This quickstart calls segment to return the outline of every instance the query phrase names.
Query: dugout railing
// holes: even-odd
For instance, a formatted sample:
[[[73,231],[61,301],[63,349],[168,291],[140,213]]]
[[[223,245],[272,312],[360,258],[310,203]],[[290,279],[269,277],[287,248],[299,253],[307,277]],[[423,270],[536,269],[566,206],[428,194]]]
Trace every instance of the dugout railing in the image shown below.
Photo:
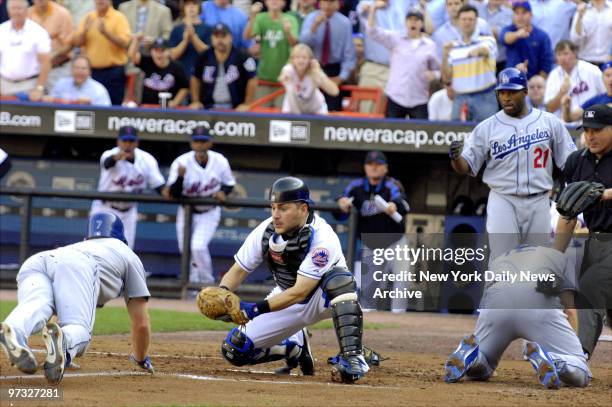
[[[2,187],[0,191],[0,195],[14,196],[21,198],[19,257],[20,265],[24,262],[30,254],[30,240],[34,198],[59,198],[81,200],[93,200],[171,204],[184,206],[185,226],[183,236],[183,251],[181,255],[179,279],[173,280],[148,280],[150,290],[162,289],[168,291],[175,291],[182,299],[186,298],[188,289],[199,289],[202,285],[189,283],[189,269],[191,254],[191,245],[193,206],[200,205],[215,205],[227,207],[256,208],[267,208],[271,205],[268,200],[261,198],[228,198],[226,202],[220,204],[212,198],[193,198],[167,199],[158,195],[148,194],[134,194],[87,191],[55,190],[30,188]],[[348,237],[346,253],[347,264],[355,264],[358,212],[352,207],[348,221]],[[242,295],[263,295],[269,291],[269,287],[258,284],[248,284],[243,286],[237,292]],[[316,211],[330,212],[338,210],[338,206],[332,202],[317,203],[315,207]]]

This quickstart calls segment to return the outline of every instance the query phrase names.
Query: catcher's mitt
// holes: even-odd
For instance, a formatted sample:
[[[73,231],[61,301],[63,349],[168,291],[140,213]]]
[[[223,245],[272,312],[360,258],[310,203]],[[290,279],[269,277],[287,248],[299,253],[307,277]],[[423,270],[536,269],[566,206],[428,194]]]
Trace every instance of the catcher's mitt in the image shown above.
[[[587,210],[599,202],[604,192],[605,188],[602,184],[593,182],[583,181],[571,183],[565,187],[559,196],[557,204],[557,210],[562,217],[569,218],[575,218],[581,213]]]
[[[240,325],[246,324],[249,321],[240,309],[240,298],[235,294],[225,288],[213,287],[206,287],[201,290],[197,297],[197,305],[203,315],[215,320],[220,320],[226,322],[233,322]]]

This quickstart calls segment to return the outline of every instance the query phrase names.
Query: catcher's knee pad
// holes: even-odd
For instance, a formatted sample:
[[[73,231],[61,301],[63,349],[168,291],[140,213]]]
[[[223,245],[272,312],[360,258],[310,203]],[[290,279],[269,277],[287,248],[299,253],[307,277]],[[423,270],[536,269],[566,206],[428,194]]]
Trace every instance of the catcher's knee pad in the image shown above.
[[[330,303],[334,325],[341,352],[344,356],[354,355],[358,355],[362,353],[362,333],[363,322],[362,311],[358,300],[356,283],[352,274],[348,269],[341,267],[335,267],[323,276],[322,285],[322,289]]]
[[[254,344],[250,338],[243,332],[237,328],[233,328],[228,334],[222,345],[222,354],[226,360],[236,366],[241,366],[253,363],[255,354],[254,349]]]

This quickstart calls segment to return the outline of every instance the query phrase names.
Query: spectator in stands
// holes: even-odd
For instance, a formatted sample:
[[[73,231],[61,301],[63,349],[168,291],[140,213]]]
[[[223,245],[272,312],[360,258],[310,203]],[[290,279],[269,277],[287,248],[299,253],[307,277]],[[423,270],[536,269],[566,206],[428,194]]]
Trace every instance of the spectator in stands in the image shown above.
[[[126,16],[129,23],[131,32],[138,35],[142,38],[141,43],[147,50],[152,43],[156,38],[161,37],[168,39],[172,28],[172,16],[169,8],[155,0],[130,0],[120,4],[118,10]]]
[[[84,17],[73,37],[73,44],[81,48],[81,52],[87,56],[91,63],[93,79],[103,84],[108,91],[113,105],[122,105],[126,82],[125,67],[127,60],[127,50],[131,37],[129,24],[125,16],[113,8],[110,0],[95,0],[96,9]]]
[[[592,106],[599,104],[605,104],[609,105],[612,104],[612,61],[602,64],[603,80],[605,85],[606,91],[591,98],[584,102],[580,107],[570,111],[571,101],[571,97],[568,95],[564,95],[561,101],[563,116],[563,120],[567,122],[573,122],[579,120],[582,116],[584,111]]]
[[[318,62],[314,57],[311,49],[305,44],[299,44],[292,48],[290,59],[290,63],[284,66],[278,79],[283,85],[285,89],[285,94],[282,105],[282,112],[296,114],[327,114],[328,111],[324,96],[320,89],[331,95],[336,95],[340,92],[338,86],[322,71]]]
[[[7,8],[10,19],[0,25],[0,95],[5,96],[16,95],[25,91],[31,101],[39,101],[43,97],[51,65],[51,40],[44,28],[27,17],[28,4],[27,0],[8,0]]]
[[[459,25],[459,11],[463,5],[468,4],[467,0],[446,0],[446,9],[449,16],[449,20],[435,30],[432,37],[437,46],[438,51],[440,58],[442,55],[442,51],[445,45],[450,41],[461,41],[462,39],[461,29]],[[489,25],[484,19],[477,17],[476,22],[476,26],[473,32],[473,36],[477,37],[481,35],[491,35],[491,31]]]
[[[320,10],[310,13],[304,21],[300,37],[301,41],[312,48],[324,72],[339,86],[348,80],[356,63],[356,57],[352,39],[352,32],[350,20],[338,12],[338,0],[320,0]],[[325,94],[326,101],[329,111],[340,111],[342,99],[340,95],[336,96]]]
[[[353,33],[353,45],[355,49],[356,59],[356,64],[354,69],[348,82],[350,84],[358,84],[359,80],[359,74],[365,62],[364,41],[365,36],[361,33]]]
[[[575,0],[532,0],[531,5],[533,12],[533,24],[541,29],[549,35],[553,49],[559,41],[569,39],[569,32],[573,15],[574,15],[576,8]]]
[[[369,16],[373,14],[374,7],[376,8],[375,17],[376,28],[400,34],[405,33],[406,27],[406,16],[414,2],[409,0],[395,0],[391,1],[371,0],[365,0],[360,2],[357,8],[358,15],[360,19],[360,28],[364,36],[364,51],[365,61],[359,72],[359,80],[358,85],[364,87],[372,87],[383,88],[387,85],[389,78],[389,71],[390,57],[388,48],[379,41],[374,40],[367,32]],[[370,103],[366,105],[362,104],[362,111],[367,111],[371,108]]]
[[[386,3],[378,0],[369,14],[367,36],[384,46],[390,52],[390,69],[389,80],[386,85],[385,92],[388,98],[385,116],[389,118],[396,118],[427,119],[428,115],[427,103],[429,98],[429,83],[440,78],[440,65],[435,44],[432,40],[423,34],[424,20],[423,14],[418,11],[410,11],[405,18],[405,26],[407,34],[396,31],[387,30],[376,26],[376,14],[380,7],[385,7]],[[410,88],[410,92],[405,91]]]
[[[73,24],[71,15],[64,7],[50,0],[34,0],[33,6],[28,9],[28,17],[41,26],[47,31],[51,39],[51,68],[47,82],[48,89],[52,89],[57,80],[70,74],[70,51],[72,48],[72,40]]]
[[[432,95],[428,103],[428,119],[432,121],[450,121],[452,116],[453,101],[455,97],[451,82],[444,82],[444,88],[439,90]]]
[[[526,101],[528,106],[542,110],[546,110],[546,106],[544,102],[544,96],[546,85],[546,80],[543,76],[539,75],[534,75],[529,79],[528,84],[528,93]]]
[[[142,93],[141,104],[161,104],[160,98],[160,93],[170,93],[171,96],[167,102],[167,107],[174,108],[180,106],[187,96],[189,91],[189,81],[181,66],[171,60],[167,41],[162,37],[157,38],[151,45],[150,52],[150,56],[141,56],[138,45],[141,41],[142,34],[135,34],[128,51],[129,56],[136,66],[140,68],[144,74],[144,78],[142,82]]]
[[[476,6],[480,17],[486,21],[489,25],[493,36],[498,39],[502,29],[512,23],[513,12],[508,6],[506,0],[489,0]],[[497,73],[506,67],[506,47],[504,46],[502,41],[498,41],[498,52],[496,69]]]
[[[58,3],[61,3],[70,13],[72,17],[72,20],[74,23],[79,22],[89,13],[95,9],[94,1],[88,0],[59,0]]]
[[[232,6],[230,0],[209,0],[203,3],[202,12],[200,16],[204,24],[212,28],[220,22],[229,27],[234,42],[233,45],[237,48],[249,48],[251,45],[251,41],[247,41],[243,37],[244,30],[248,21],[247,15],[241,10],[236,7]]]
[[[72,70],[72,75],[59,79],[51,90],[48,96],[44,99],[51,102],[55,99],[61,99],[67,102],[72,102],[102,106],[110,106],[111,102],[109,94],[105,87],[100,83],[91,78],[91,69],[89,59],[84,55],[78,55],[73,58],[71,66]]]
[[[606,0],[592,0],[590,5],[586,2],[580,2],[577,7],[570,32],[570,39],[579,46],[578,57],[583,60],[599,66],[607,61],[609,48],[612,41],[612,3]]]
[[[176,25],[171,32],[169,42],[171,48],[170,53],[173,60],[178,62],[182,66],[187,77],[190,77],[194,65],[199,55],[207,50],[210,44],[210,40],[211,28],[203,24],[199,16],[201,12],[201,4],[200,0],[184,0],[181,4],[182,22]]]
[[[552,48],[548,34],[532,24],[532,16],[530,3],[527,1],[519,1],[513,4],[513,23],[502,30],[499,36],[500,42],[507,47],[507,67],[516,67],[526,72],[528,78],[538,75],[545,77],[551,72],[553,62]]]
[[[232,45],[233,41],[230,29],[225,25],[220,23],[213,28],[212,43],[212,48],[208,50],[199,57],[195,64],[190,84],[192,102],[190,107],[194,109],[229,109],[236,108],[240,110],[246,110],[254,98],[257,81],[255,76],[256,68],[256,61],[247,54],[245,50]]]
[[[254,3],[251,8],[247,25],[244,32],[244,39],[259,37],[260,49],[257,77],[259,81],[277,82],[282,68],[287,63],[291,49],[298,41],[298,23],[294,16],[281,12],[286,2],[283,0],[265,0],[268,12],[262,12],[263,4],[259,2]],[[279,89],[276,87],[258,82],[256,97],[258,99]]]
[[[470,5],[464,5],[458,12],[458,19],[462,37],[461,41],[454,41],[446,43],[443,50],[442,72],[444,81],[452,81],[452,86],[456,94],[453,105],[452,120],[462,120],[482,121],[496,113],[498,109],[497,99],[494,90],[496,79],[495,71],[497,46],[494,38],[490,36],[473,36],[477,28],[477,9]]]
[[[317,0],[297,0],[297,8],[293,11],[289,11],[288,14],[293,15],[296,19],[298,23],[298,30],[300,32],[303,21],[307,15],[316,10],[315,3],[316,5]]]
[[[570,111],[574,111],[591,98],[606,91],[602,78],[601,72],[598,67],[587,62],[577,59],[577,53],[578,49],[576,45],[568,40],[562,40],[556,45],[555,50],[556,61],[558,65],[551,72],[547,80],[544,100],[547,106],[547,110],[562,118],[562,113],[560,108],[562,99],[566,94],[571,98]]]

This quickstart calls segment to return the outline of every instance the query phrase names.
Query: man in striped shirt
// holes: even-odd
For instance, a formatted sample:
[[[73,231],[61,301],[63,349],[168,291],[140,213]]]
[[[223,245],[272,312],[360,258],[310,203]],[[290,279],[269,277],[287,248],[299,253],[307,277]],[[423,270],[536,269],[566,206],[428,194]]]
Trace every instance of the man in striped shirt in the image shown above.
[[[476,8],[471,5],[463,5],[459,11],[459,26],[461,30],[462,37],[461,41],[454,41],[446,43],[443,50],[442,69],[442,74],[445,81],[452,81],[452,88],[457,92],[453,103],[452,120],[482,121],[494,114],[499,110],[494,90],[495,82],[497,47],[495,39],[490,36],[473,36],[478,16]]]

